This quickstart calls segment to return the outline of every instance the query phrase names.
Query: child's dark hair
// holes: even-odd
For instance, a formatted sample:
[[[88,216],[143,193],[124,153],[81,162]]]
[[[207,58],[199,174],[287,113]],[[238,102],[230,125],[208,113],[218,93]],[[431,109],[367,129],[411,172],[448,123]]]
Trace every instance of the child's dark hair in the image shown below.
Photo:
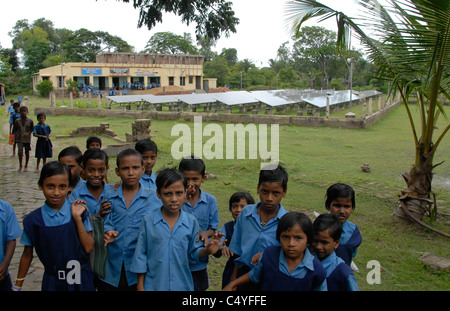
[[[299,212],[295,211],[291,211],[282,216],[278,224],[276,234],[276,238],[280,243],[280,237],[282,233],[291,229],[296,223],[300,226],[307,237],[307,245],[309,245],[313,242],[314,236],[314,230],[313,225],[310,219],[306,214]]]
[[[246,200],[248,204],[255,204],[255,201],[251,195],[247,192],[237,192],[233,194],[232,195],[229,200],[229,209],[231,212],[232,208],[232,204],[235,203],[239,202],[241,199],[245,199]]]
[[[330,236],[332,237],[334,241],[339,241],[343,230],[341,221],[339,219],[338,215],[333,213],[334,214],[322,214],[318,216],[315,220],[313,224],[314,228],[314,233],[317,234],[320,232],[324,231],[328,231]]]
[[[185,177],[184,174],[179,171],[175,168],[165,168],[161,170],[160,170],[157,175],[156,182],[157,192],[161,194],[161,190],[180,180],[183,183],[185,190],[187,186],[187,182]]]
[[[19,110],[19,111],[26,110],[28,113],[29,111],[27,106],[21,106]]]
[[[282,184],[283,190],[287,190],[288,174],[284,168],[280,165],[269,164],[265,166],[260,170],[258,185],[259,186],[264,182],[278,182]]]
[[[86,141],[86,149],[89,149],[90,144],[95,142],[99,143],[100,147],[102,147],[102,142],[100,138],[96,136],[90,136]]]
[[[20,107],[20,103],[18,102],[14,102],[13,104],[13,108],[19,108]]]
[[[41,112],[37,114],[37,120],[39,120],[39,118],[43,116],[45,118],[46,118],[46,114],[43,112]]]
[[[117,155],[116,164],[119,169],[120,165],[120,162],[122,158],[129,156],[136,156],[140,158],[141,165],[143,165],[143,162],[142,155],[134,149],[130,148],[128,148],[123,150]]]
[[[352,187],[346,184],[342,183],[335,183],[328,188],[326,193],[326,197],[325,206],[328,211],[329,209],[332,201],[338,198],[346,198],[351,199],[353,211],[356,207],[355,202],[355,193]]]
[[[156,155],[158,151],[157,146],[155,142],[149,139],[142,139],[137,142],[135,146],[135,149],[142,154],[143,153],[148,151],[152,151],[155,152]]]
[[[194,171],[199,172],[204,177],[206,168],[203,160],[194,156],[189,156],[182,159],[179,164],[179,169],[181,172],[190,171]]]
[[[69,182],[69,186],[73,186],[70,184],[71,178],[71,171],[68,165],[65,164],[58,161],[50,161],[45,164],[42,168],[38,182],[38,184],[42,187],[46,178],[56,175],[62,175],[67,174]]]
[[[82,163],[83,155],[83,154],[80,149],[76,146],[69,146],[62,150],[58,155],[58,160],[59,160],[63,157],[70,156],[75,157],[77,163],[80,164]]]
[[[83,159],[82,163],[85,169],[89,159],[98,160],[102,160],[105,162],[105,166],[108,166],[108,160],[109,160],[108,156],[105,151],[102,150],[97,148],[89,148],[91,149],[87,149],[83,155]]]

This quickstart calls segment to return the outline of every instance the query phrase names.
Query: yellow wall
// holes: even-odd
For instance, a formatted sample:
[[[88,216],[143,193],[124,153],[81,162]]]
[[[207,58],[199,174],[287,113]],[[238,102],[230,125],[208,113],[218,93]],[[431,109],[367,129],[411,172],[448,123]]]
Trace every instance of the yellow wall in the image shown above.
[[[59,65],[41,69],[38,74],[33,75],[33,88],[36,92],[36,85],[46,78],[52,81],[54,87],[58,88],[58,81],[62,74],[65,80],[74,80],[74,77],[87,77],[90,84],[94,85],[95,77],[105,77],[105,88],[108,89],[112,87],[113,81],[113,77],[121,77],[120,81],[125,80],[132,84],[132,77],[143,77],[145,87],[148,87],[148,77],[159,77],[161,86],[169,86],[169,77],[173,77],[173,86],[180,86],[180,77],[184,76],[186,82],[182,89],[189,90],[195,90],[197,87],[202,89],[203,81],[203,65],[197,65],[164,64],[160,65],[132,64],[96,63],[67,63],[63,66]],[[127,70],[127,73],[111,73],[111,69]],[[90,74],[86,73],[87,68],[93,70]],[[193,76],[191,84],[189,76]],[[122,88],[122,83],[119,83],[118,87]]]

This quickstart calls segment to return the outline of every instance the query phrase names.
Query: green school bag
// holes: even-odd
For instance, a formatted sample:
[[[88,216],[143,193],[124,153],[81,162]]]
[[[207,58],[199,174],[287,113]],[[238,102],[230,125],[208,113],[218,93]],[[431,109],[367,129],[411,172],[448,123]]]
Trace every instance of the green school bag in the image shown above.
[[[100,216],[95,216],[91,218],[91,223],[93,228],[94,244],[94,249],[91,253],[91,257],[90,259],[91,265],[92,271],[93,269],[94,274],[101,278],[105,277],[106,262],[108,255],[108,248],[104,246],[103,236],[104,234],[104,219]]]

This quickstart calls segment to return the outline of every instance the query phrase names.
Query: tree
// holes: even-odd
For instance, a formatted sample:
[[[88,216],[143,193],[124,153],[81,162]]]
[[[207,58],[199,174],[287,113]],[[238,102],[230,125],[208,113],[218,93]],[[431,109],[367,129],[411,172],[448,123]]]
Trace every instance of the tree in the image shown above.
[[[229,67],[231,67],[235,65],[238,61],[237,50],[234,48],[223,48],[221,53],[220,54],[221,57],[225,58],[227,62]]]
[[[341,50],[348,49],[350,40],[350,31],[362,43],[369,58],[376,67],[376,78],[387,81],[392,85],[392,91],[399,94],[404,105],[411,126],[413,139],[415,146],[415,161],[409,173],[403,173],[406,184],[406,190],[402,191],[396,216],[404,217],[408,214],[419,223],[425,224],[420,220],[426,213],[431,214],[432,202],[431,198],[432,172],[435,167],[442,163],[434,164],[433,160],[440,144],[450,127],[450,123],[443,107],[443,98],[449,98],[450,72],[448,68],[450,61],[450,2],[446,0],[386,0],[384,6],[375,0],[361,0],[357,1],[363,12],[358,18],[359,23],[343,13],[313,0],[296,0],[287,4],[287,20],[292,23],[294,35],[298,34],[303,23],[309,19],[319,17],[321,21],[332,17],[336,18],[338,31],[337,46]],[[411,94],[416,96],[421,117],[418,122],[414,121],[409,107]],[[438,132],[435,124],[442,114],[448,123]],[[364,31],[364,27],[370,30],[370,35]],[[439,135],[435,139],[434,134]]]
[[[39,91],[40,95],[40,96],[45,97],[49,95],[49,93],[53,91],[53,85],[52,81],[48,80],[43,80],[38,84],[36,85],[36,89]]]
[[[219,39],[223,33],[228,37],[231,32],[236,34],[236,27],[239,21],[231,7],[232,3],[222,0],[166,0],[133,0],[133,7],[140,10],[138,22],[138,27],[146,26],[150,30],[158,23],[162,22],[162,12],[173,13],[181,17],[182,22],[188,25],[192,23],[196,23],[196,33],[197,37],[206,36],[215,40]],[[127,4],[131,0],[121,0]]]
[[[197,54],[198,50],[192,42],[192,39],[189,33],[184,33],[183,36],[175,34],[171,32],[158,32],[153,35],[148,41],[144,52],[149,53],[172,54]]]

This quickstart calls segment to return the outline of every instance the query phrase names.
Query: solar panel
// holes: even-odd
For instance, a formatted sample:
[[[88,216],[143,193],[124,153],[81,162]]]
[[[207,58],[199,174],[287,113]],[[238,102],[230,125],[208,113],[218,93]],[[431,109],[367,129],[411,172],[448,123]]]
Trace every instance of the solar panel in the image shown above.
[[[229,91],[231,92],[215,93],[210,93],[212,94],[214,99],[227,105],[237,105],[241,104],[258,103],[258,100],[253,97],[246,91]]]
[[[143,101],[140,95],[121,95],[117,96],[106,96],[108,99],[112,101],[120,104],[125,103],[130,103],[139,102]]]
[[[213,94],[182,94],[178,95],[173,95],[180,99],[178,100],[187,104],[193,105],[207,103],[211,103],[216,102],[216,99],[214,99]]]
[[[175,103],[179,101],[177,97],[174,95],[160,95],[156,96],[154,95],[149,94],[145,95],[140,95],[142,99],[143,100],[149,103],[154,104],[171,103]]]
[[[280,106],[284,105],[293,104],[297,102],[284,97],[280,92],[268,90],[263,90],[265,91],[253,91],[249,94],[259,101],[270,106]]]

